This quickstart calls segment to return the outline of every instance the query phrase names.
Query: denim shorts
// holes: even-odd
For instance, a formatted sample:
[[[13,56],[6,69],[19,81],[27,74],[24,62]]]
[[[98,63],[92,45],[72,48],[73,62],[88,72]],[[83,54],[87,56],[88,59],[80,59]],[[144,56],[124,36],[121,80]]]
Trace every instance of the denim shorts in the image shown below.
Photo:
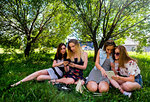
[[[143,82],[142,81],[142,77],[139,73],[136,77],[135,75],[135,82],[139,83],[141,86],[142,87]]]

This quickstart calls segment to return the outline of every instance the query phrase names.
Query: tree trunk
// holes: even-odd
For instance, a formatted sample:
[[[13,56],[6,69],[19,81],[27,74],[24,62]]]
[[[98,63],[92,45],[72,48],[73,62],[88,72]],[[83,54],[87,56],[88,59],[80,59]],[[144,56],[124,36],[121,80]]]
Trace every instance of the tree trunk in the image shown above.
[[[31,43],[27,43],[27,45],[25,51],[24,50],[25,57],[29,56],[29,55],[31,48]]]
[[[103,46],[105,42],[106,41],[108,40],[104,40],[104,38],[103,37],[100,43],[98,48],[98,45],[96,39],[93,39],[94,49],[94,63],[96,60],[96,58],[98,50],[103,47]]]
[[[103,37],[99,45],[99,48],[102,48],[105,42],[104,38]]]
[[[96,58],[98,50],[98,45],[96,39],[97,38],[93,39],[94,49],[94,63],[96,60]]]

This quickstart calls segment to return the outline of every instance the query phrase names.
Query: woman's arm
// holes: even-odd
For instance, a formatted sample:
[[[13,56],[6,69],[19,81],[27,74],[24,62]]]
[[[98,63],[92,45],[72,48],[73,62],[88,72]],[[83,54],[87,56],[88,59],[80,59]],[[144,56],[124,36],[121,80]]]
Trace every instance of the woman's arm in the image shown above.
[[[106,76],[105,70],[101,67],[99,63],[100,59],[99,57],[100,53],[100,49],[97,54],[96,59],[95,65],[97,68],[98,69],[101,71],[102,75],[102,76]]]
[[[128,76],[130,77],[124,77],[117,75],[116,76],[112,76],[112,79],[117,80],[127,81],[134,82],[135,80],[135,76],[133,75]]]
[[[70,71],[69,70],[69,66],[64,66],[65,73],[66,72]]]
[[[138,67],[136,62],[132,60],[131,60],[126,64],[126,68],[128,68],[128,72],[130,76],[128,77],[126,77],[118,76],[118,79],[123,81],[127,81],[134,82],[135,80],[135,74],[136,76],[139,72],[140,74],[140,71]]]
[[[85,51],[84,54],[84,64],[83,65],[73,64],[75,63],[70,63],[69,66],[73,67],[84,70],[86,69],[88,61],[88,55]]]
[[[117,71],[115,69],[115,64],[111,62],[111,69],[115,74],[116,75],[117,75]]]
[[[62,62],[57,63],[57,61],[55,60],[54,59],[52,67],[56,67],[62,65],[64,63]]]

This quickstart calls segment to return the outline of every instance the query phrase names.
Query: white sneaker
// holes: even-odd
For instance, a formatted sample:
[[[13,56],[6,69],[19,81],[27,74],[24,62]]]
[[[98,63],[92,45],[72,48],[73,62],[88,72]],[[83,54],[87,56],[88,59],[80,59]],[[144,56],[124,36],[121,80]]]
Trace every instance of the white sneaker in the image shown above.
[[[123,93],[124,95],[129,97],[130,98],[132,94],[133,93],[124,91]]]
[[[128,96],[130,98],[132,94],[133,93],[129,93]]]

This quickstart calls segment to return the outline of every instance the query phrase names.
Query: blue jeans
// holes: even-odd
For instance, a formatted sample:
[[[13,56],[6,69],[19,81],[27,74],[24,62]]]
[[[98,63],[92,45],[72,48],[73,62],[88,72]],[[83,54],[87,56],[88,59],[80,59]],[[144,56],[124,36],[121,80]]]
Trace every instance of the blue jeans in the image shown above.
[[[142,77],[139,73],[136,77],[135,75],[135,82],[139,83],[141,86],[142,87],[143,82],[142,81]]]

